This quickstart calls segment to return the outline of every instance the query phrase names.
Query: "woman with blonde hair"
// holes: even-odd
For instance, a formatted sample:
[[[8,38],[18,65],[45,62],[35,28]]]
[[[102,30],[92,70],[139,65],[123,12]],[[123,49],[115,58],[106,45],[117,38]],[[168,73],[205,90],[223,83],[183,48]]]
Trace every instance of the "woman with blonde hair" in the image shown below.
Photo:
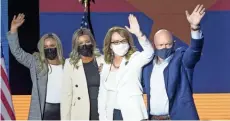
[[[85,28],[81,28],[74,32],[72,39],[72,51],[70,54],[70,58],[66,59],[66,62],[64,68],[64,75],[63,86],[61,106],[61,120],[99,120],[98,108],[97,104],[98,104],[97,100],[100,82],[99,68],[103,64],[104,60],[99,51],[96,47],[96,42],[90,30]]]
[[[121,27],[114,27],[109,30],[106,35],[104,41],[104,55],[105,63],[101,72],[101,81],[98,99],[99,112],[99,116],[100,120],[139,120],[148,119],[147,111],[145,105],[142,95],[141,77],[142,67],[146,64],[150,62],[153,57],[153,48],[151,44],[145,35],[141,32],[138,21],[134,15],[129,15],[129,20],[130,28],[126,26],[126,29]],[[143,52],[136,51],[136,47],[135,49],[132,36],[130,33],[134,34],[138,38],[139,42],[143,49]]]
[[[57,35],[53,33],[42,36],[38,43],[38,48],[39,52],[35,52],[33,55],[24,51],[19,44],[18,32],[18,28],[24,23],[24,14],[20,14],[14,17],[11,23],[11,28],[7,36],[9,45],[11,52],[18,62],[30,69],[31,78],[33,83],[31,101],[28,120],[60,120],[60,94],[62,79],[64,61],[61,41]]]

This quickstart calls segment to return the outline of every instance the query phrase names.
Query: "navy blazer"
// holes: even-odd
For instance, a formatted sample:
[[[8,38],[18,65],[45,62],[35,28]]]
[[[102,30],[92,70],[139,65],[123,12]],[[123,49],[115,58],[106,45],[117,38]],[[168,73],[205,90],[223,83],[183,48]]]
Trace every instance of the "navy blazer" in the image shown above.
[[[192,39],[191,41],[191,45],[187,48],[183,47],[177,48],[171,60],[166,68],[165,67],[164,74],[165,86],[169,101],[169,111],[170,119],[173,120],[199,120],[199,117],[194,103],[193,94],[192,82],[193,78],[193,74],[194,68],[196,64],[200,59],[203,46],[204,38],[200,39]],[[144,67],[143,72],[143,78],[145,87],[145,91],[147,95],[148,102],[147,107],[148,105],[148,114],[150,111],[150,79],[153,67],[153,61],[150,62],[152,63],[150,63]]]

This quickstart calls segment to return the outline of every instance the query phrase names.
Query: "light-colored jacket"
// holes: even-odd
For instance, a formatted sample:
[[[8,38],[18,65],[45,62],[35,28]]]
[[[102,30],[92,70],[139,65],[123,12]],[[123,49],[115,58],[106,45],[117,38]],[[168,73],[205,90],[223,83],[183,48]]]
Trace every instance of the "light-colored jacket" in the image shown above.
[[[121,63],[115,80],[113,81],[118,81],[117,94],[117,102],[120,108],[122,114],[123,120],[138,120],[147,119],[148,117],[146,108],[142,94],[143,94],[143,91],[141,83],[141,78],[142,68],[143,66],[151,61],[153,57],[153,49],[151,43],[147,40],[139,40],[141,46],[142,46],[143,50],[142,52],[138,52],[138,51],[132,54],[129,60],[123,59]],[[98,98],[99,118],[101,120],[112,120],[113,118],[113,109],[107,100],[108,96],[107,95],[107,91],[106,79],[108,76],[110,69],[111,64],[104,64],[102,69],[101,76],[100,86]]]
[[[64,67],[64,76],[62,93],[61,104],[61,120],[89,120],[90,114],[90,103],[88,91],[87,82],[83,65],[81,58],[78,63],[78,69],[76,68],[71,64],[69,63],[70,59],[66,59]],[[99,56],[101,57],[96,57],[96,62],[97,60],[98,68],[104,61],[103,56]]]

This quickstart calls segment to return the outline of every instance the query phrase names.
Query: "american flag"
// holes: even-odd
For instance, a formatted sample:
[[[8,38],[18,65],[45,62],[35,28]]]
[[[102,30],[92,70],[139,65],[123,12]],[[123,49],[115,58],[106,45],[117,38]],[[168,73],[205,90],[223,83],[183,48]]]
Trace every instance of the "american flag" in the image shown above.
[[[84,12],[81,23],[81,28],[86,28],[90,29],[89,23],[88,12]]]
[[[81,23],[81,27],[79,28],[85,28],[90,29],[91,33],[94,35],[93,29],[91,24],[90,17],[90,13],[86,11],[85,11],[83,15]]]
[[[3,53],[2,49],[2,45],[1,48],[1,65],[0,63],[1,69],[1,84],[0,82],[1,88],[1,113],[0,111],[1,116],[1,120],[15,120],[15,116],[14,109],[12,101],[11,93],[9,84],[8,79],[7,72],[5,66]]]

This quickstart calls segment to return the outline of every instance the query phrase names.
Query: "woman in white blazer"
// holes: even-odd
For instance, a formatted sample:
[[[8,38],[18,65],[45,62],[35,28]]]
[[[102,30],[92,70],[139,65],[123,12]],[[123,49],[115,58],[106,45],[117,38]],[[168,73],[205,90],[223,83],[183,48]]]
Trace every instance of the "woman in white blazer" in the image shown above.
[[[90,30],[82,28],[76,31],[73,36],[72,43],[72,51],[70,55],[70,58],[66,60],[64,67],[64,75],[61,104],[61,120],[99,120],[98,108],[97,103],[98,105],[97,99],[99,90],[100,82],[99,68],[103,64],[104,60],[96,48],[96,43]]]
[[[103,47],[105,63],[101,72],[101,81],[98,99],[98,104],[99,120],[139,120],[148,119],[147,111],[145,105],[142,94],[143,94],[143,90],[141,84],[141,77],[142,67],[151,61],[153,57],[153,48],[151,44],[144,34],[143,35],[140,29],[139,24],[135,16],[129,14],[129,18],[130,29],[126,25],[126,29],[121,27],[113,27],[108,31],[104,41],[104,49]],[[138,38],[139,42],[143,49],[142,53],[136,50],[134,46],[132,35],[130,33],[134,34]]]

